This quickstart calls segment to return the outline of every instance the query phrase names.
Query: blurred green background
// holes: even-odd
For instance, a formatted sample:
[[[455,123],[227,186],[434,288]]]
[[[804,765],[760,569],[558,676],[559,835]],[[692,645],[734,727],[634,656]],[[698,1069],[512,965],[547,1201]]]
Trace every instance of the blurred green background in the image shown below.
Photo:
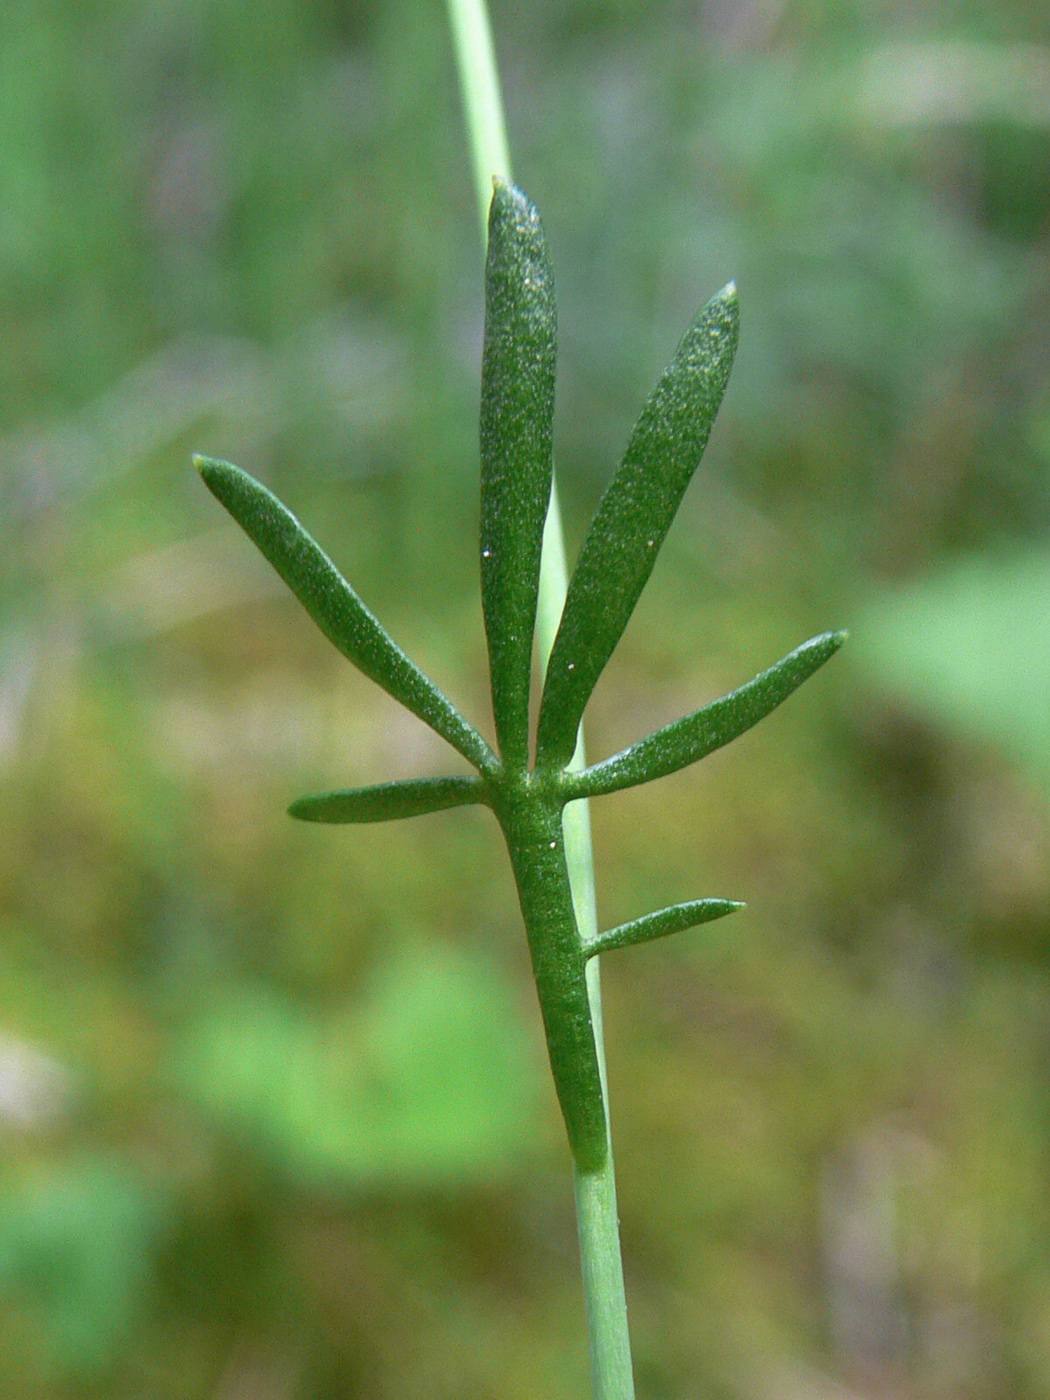
[[[283,808],[309,790],[455,769],[455,758],[329,648],[195,478],[190,450],[230,457],[265,480],[303,517],[409,652],[489,730],[476,560],[481,251],[443,3],[420,0],[4,0],[0,28],[0,1383],[5,1400],[571,1400],[589,1392],[569,1174],[507,862],[490,817],[470,809],[373,829],[296,828]],[[1028,0],[493,0],[518,178],[543,211],[558,273],[561,333],[557,450],[572,551],[643,399],[699,304],[732,275],[742,287],[742,347],[716,434],[635,619],[589,710],[589,749],[598,758],[748,677],[816,630],[851,625],[850,648],[771,720],[698,768],[593,807],[602,924],[680,899],[715,894],[749,901],[733,921],[605,959],[606,1016],[625,1252],[641,1400],[1047,1400],[1050,1373],[1050,12]]]

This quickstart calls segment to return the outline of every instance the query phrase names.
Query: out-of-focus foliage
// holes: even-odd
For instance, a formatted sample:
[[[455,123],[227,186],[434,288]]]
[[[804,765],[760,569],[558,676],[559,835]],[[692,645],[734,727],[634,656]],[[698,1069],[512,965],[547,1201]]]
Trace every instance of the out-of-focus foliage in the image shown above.
[[[252,1151],[272,1155],[295,1179],[354,1188],[397,1185],[417,1188],[482,1179],[528,1147],[533,1116],[533,1065],[517,1025],[507,1023],[501,985],[481,960],[453,956],[437,947],[409,947],[384,972],[381,986],[339,1015],[326,1017],[246,988],[226,997],[187,1028],[181,1076],[190,1094],[232,1132],[242,1131]]]
[[[566,1162],[510,879],[487,815],[469,808],[377,830],[296,828],[283,809],[301,791],[445,771],[449,757],[318,638],[198,483],[189,450],[232,457],[269,482],[315,532],[395,636],[489,733],[476,561],[481,257],[442,3],[426,0],[8,0],[0,25],[0,1374],[11,1400],[568,1399],[586,1393],[586,1359]],[[1050,305],[1050,17],[1032,3],[880,5],[798,0],[492,0],[519,180],[542,207],[559,279],[561,344],[555,448],[575,543],[647,391],[698,304],[733,275],[741,286],[742,347],[709,454],[589,713],[589,753],[598,760],[749,677],[805,634],[866,619],[869,600],[929,575],[971,612],[991,607],[980,556],[1043,548],[1050,510],[1045,436]],[[845,655],[768,722],[696,771],[593,805],[603,926],[710,886],[749,901],[734,921],[602,960],[628,1282],[643,1400],[846,1395],[1041,1400],[1050,1395],[1050,824],[1044,788],[947,718],[973,703],[955,680],[927,710]],[[1033,607],[1020,598],[1006,628],[1025,685],[1045,668]],[[931,678],[952,637],[935,618],[921,661]]]
[[[896,689],[978,739],[988,737],[1002,745],[1035,774],[1045,777],[1050,770],[1050,651],[1046,628],[1050,615],[1050,556],[1040,547],[1003,558],[979,555],[954,561],[912,585],[883,594],[864,619],[862,628],[875,672]]]

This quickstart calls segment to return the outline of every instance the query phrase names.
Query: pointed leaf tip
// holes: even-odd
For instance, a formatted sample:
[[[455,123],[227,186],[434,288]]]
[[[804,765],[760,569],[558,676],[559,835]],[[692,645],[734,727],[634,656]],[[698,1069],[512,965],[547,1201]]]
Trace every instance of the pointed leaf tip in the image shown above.
[[[738,340],[739,312],[734,284],[728,284],[705,305],[683,338],[671,362],[651,394],[632,433],[622,463],[599,504],[576,564],[549,664],[538,724],[537,763],[549,768],[567,765],[572,755],[583,710],[634,609],[688,485],[702,457],[729,378]]]
[[[407,818],[460,806],[486,802],[486,790],[481,778],[469,776],[452,777],[397,781],[374,786],[328,792],[299,799],[290,805],[287,814],[298,820],[331,824],[368,823]]]
[[[823,633],[804,643],[755,678],[690,715],[668,725],[612,757],[577,774],[564,775],[563,790],[569,800],[606,794],[656,779],[686,767],[746,732],[785,700],[838,651],[848,635],[845,631]]]
[[[216,459],[199,457],[194,460],[206,484],[291,589],[323,633],[361,671],[432,728],[479,769],[486,770],[496,761],[485,741],[428,677],[404,654],[309,533],[273,493],[240,468]]]
[[[671,906],[621,925],[601,935],[585,945],[585,957],[589,958],[616,949],[635,945],[689,929],[725,917],[746,907],[743,902],[716,898],[697,900]]]

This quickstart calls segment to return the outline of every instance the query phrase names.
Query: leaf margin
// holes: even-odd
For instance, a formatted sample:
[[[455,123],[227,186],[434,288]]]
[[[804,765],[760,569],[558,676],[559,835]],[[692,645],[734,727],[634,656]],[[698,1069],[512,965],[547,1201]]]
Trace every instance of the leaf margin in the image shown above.
[[[529,755],[529,699],[543,536],[553,482],[553,425],[557,348],[557,313],[551,257],[538,210],[516,185],[496,178],[490,207],[485,275],[485,319],[479,424],[481,496],[479,540],[482,602],[489,657],[493,712],[501,757],[510,768],[525,771]]]
[[[585,960],[620,948],[634,946],[696,927],[739,911],[747,907],[743,902],[716,898],[706,898],[672,905],[619,925],[584,944]]]
[[[747,682],[688,715],[665,726],[608,758],[583,770],[562,773],[560,786],[566,801],[602,796],[667,776],[689,766],[748,731],[776,709],[839,650],[850,634],[844,629],[825,632],[807,640]],[[693,743],[683,742],[675,756],[669,759],[665,749],[705,718],[717,718],[723,708],[744,705],[758,695],[760,708],[736,714],[723,731],[706,741],[698,735]],[[763,690],[777,680],[798,661],[800,673],[789,677],[791,684],[766,705]]]
[[[328,556],[290,510],[266,486],[232,463],[195,453],[193,460],[206,485],[275,569],[325,636],[362,672],[436,732],[481,772],[492,772],[498,761],[485,740],[428,676],[400,649]]]
[[[624,455],[591,520],[574,569],[547,668],[537,728],[536,767],[557,768],[570,763],[585,707],[632,615],[689,484],[702,459],[727,386],[739,339],[739,304],[735,282],[730,281],[699,310],[646,401],[630,435]]]
[[[489,805],[488,785],[483,778],[472,775],[454,775],[442,777],[401,780],[349,789],[337,789],[296,799],[288,808],[288,815],[297,820],[322,824],[362,824],[404,819],[467,805]],[[335,814],[340,808],[359,807],[360,815]]]

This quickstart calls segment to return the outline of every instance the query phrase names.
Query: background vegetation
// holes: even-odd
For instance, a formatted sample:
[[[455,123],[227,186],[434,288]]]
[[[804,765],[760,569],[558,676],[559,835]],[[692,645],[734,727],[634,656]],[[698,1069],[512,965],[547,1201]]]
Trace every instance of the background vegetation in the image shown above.
[[[454,759],[329,648],[206,494],[188,463],[191,448],[232,458],[267,481],[304,518],[410,652],[489,728],[475,548],[482,265],[443,4],[430,0],[6,0],[0,20],[0,1367],[9,1400],[568,1400],[586,1394],[585,1340],[567,1164],[509,872],[492,823],[470,809],[380,829],[297,829],[283,807],[312,789],[455,769]],[[646,393],[699,303],[732,275],[742,286],[742,348],[712,446],[636,617],[593,703],[589,747],[597,758],[743,680],[818,629],[853,624],[852,646],[780,713],[697,770],[593,807],[603,923],[699,894],[746,898],[749,912],[708,930],[606,958],[607,1027],[629,1294],[643,1400],[1045,1399],[1050,1396],[1050,676],[1045,619],[1050,598],[1050,16],[1030,1],[494,0],[518,177],[544,212],[559,281],[562,346],[556,445],[573,548]]]

